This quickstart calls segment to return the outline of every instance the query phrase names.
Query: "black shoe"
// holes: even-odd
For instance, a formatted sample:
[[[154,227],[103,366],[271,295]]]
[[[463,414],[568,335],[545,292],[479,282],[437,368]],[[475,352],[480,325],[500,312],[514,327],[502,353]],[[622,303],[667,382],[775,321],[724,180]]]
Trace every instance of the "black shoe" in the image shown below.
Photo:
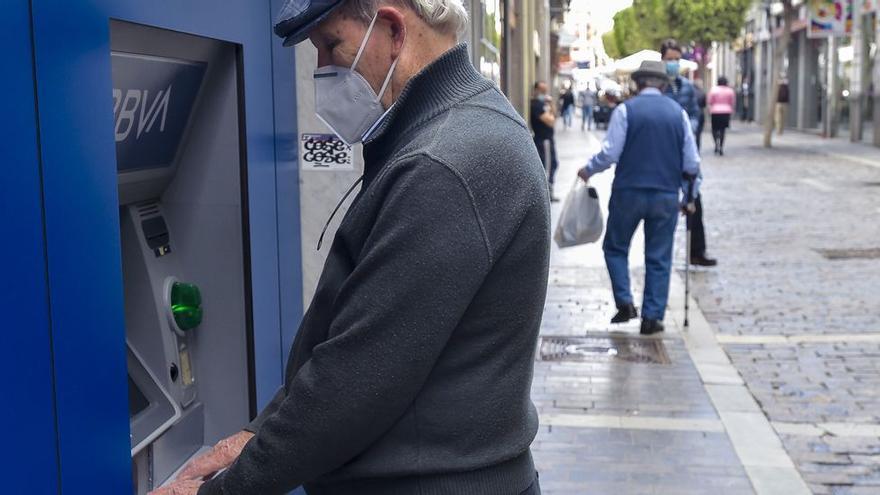
[[[664,327],[662,322],[658,320],[648,319],[644,319],[641,323],[640,334],[645,335],[650,335],[664,331]]]
[[[611,323],[623,323],[638,317],[638,312],[635,306],[631,303],[629,303],[618,307],[618,311],[616,315],[611,319]]]
[[[560,202],[560,198],[556,197],[551,195],[550,199],[551,203],[556,203]]]
[[[716,266],[718,262],[717,263],[717,259],[709,258],[705,256],[691,256],[690,263],[694,265],[709,267]]]

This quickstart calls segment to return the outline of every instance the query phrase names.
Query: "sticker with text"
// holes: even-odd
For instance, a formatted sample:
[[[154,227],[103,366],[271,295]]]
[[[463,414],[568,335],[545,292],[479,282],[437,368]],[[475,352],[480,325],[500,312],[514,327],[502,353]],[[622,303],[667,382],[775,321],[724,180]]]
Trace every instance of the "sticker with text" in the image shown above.
[[[300,154],[302,162],[302,170],[347,171],[353,170],[352,153],[352,147],[346,144],[333,134],[302,134],[300,141]]]

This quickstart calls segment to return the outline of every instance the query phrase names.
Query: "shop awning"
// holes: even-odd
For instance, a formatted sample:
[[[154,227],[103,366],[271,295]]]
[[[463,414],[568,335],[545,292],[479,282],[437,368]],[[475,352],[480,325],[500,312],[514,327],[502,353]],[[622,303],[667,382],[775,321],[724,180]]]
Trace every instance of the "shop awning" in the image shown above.
[[[643,50],[618,60],[606,68],[606,73],[610,75],[622,76],[626,76],[637,70],[643,61],[657,61],[661,60],[661,56],[658,51],[650,50]],[[694,71],[698,68],[698,64],[689,60],[682,59],[680,62],[680,73],[684,74],[688,72]]]

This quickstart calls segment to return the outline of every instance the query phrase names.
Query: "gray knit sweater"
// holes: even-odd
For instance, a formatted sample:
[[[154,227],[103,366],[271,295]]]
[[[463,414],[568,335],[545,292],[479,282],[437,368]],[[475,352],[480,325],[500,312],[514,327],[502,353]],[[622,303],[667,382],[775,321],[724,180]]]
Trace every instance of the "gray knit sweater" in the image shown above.
[[[249,428],[256,434],[229,470],[203,486],[199,495],[283,494],[302,484],[310,495],[518,495],[532,483],[535,473],[529,450],[539,422],[530,397],[534,352],[546,293],[550,237],[548,189],[544,172],[526,126],[501,93],[471,67],[466,46],[460,44],[411,80],[389,115],[365,147],[364,185],[336,234],[313,301],[303,319],[288,364],[285,385]]]

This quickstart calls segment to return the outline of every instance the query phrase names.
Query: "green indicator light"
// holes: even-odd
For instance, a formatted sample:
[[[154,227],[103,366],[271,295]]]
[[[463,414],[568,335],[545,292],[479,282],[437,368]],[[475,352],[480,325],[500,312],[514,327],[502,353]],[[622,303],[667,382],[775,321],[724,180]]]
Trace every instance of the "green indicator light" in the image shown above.
[[[201,297],[199,288],[193,284],[175,282],[171,288],[171,310],[175,321],[180,330],[186,331],[191,330],[199,326],[202,321],[203,315],[203,311],[201,307]]]

